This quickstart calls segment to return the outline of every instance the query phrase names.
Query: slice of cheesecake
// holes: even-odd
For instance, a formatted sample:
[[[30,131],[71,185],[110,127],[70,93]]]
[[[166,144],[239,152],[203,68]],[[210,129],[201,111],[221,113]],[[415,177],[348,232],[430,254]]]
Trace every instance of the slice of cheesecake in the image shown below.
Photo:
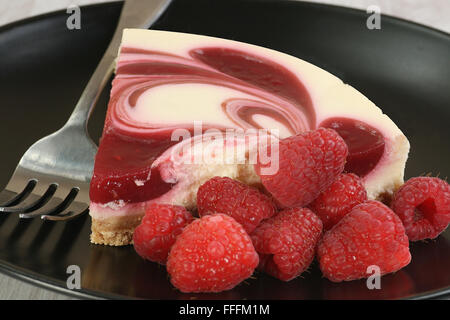
[[[333,128],[341,134],[349,148],[346,170],[362,177],[371,199],[391,194],[403,181],[404,169],[409,150],[408,140],[399,129],[378,107],[356,90],[329,73],[305,61],[273,50],[234,41],[195,35],[160,31],[126,29],[123,35],[103,133],[98,152],[90,188],[92,227],[91,241],[98,244],[123,245],[131,243],[133,231],[143,216],[146,205],[153,201],[181,205],[195,210],[197,188],[212,176],[227,176],[256,186],[260,181],[249,160],[252,142],[262,137],[261,132],[270,138],[282,138],[322,126]],[[246,150],[238,156],[236,150]]]

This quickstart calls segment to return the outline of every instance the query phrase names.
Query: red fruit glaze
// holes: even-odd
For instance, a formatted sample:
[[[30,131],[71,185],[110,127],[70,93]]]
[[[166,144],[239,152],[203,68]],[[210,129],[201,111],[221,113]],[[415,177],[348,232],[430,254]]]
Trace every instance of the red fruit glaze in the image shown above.
[[[321,123],[320,126],[336,130],[346,143],[349,151],[345,167],[345,171],[357,174],[358,176],[363,177],[369,173],[378,163],[384,153],[385,145],[384,137],[378,130],[363,122],[357,120],[346,118],[329,118]]]
[[[152,163],[162,152],[175,143],[170,140],[170,131],[166,131],[166,136],[162,135],[148,140],[131,137],[126,137],[112,130],[104,132],[99,146],[99,150],[96,156],[94,171],[90,186],[90,197],[91,201],[102,203],[107,203],[112,201],[121,200],[134,203],[141,202],[161,196],[172,188],[172,184],[166,183],[162,180],[159,169],[155,168],[151,169]],[[134,181],[142,181],[143,185],[137,185]]]
[[[315,127],[315,114],[311,99],[306,88],[292,72],[280,65],[272,62],[264,58],[255,56],[248,53],[228,48],[216,48],[204,48],[192,50],[190,55],[197,59],[223,73],[265,90],[278,96],[288,99],[300,109],[308,121],[308,127],[312,128]]]
[[[409,249],[409,242],[402,223],[398,216],[389,208],[380,202],[371,200],[353,208],[344,218],[330,230],[325,233],[318,246],[317,255],[323,275],[333,282],[347,281],[366,278],[372,274],[367,272],[368,267],[374,265],[379,267],[381,275],[397,271],[409,264],[411,257]]]
[[[243,226],[247,233],[251,233],[259,224],[261,220],[266,219],[272,216],[276,213],[276,207],[270,198],[260,192],[256,189],[235,180],[225,177],[214,177],[206,182],[198,189],[197,198],[197,208],[200,216],[216,213],[221,213],[226,214],[232,217]]]
[[[286,109],[266,108],[253,100],[237,99],[223,102],[224,111],[231,121],[241,124],[245,127],[259,127],[253,120],[253,115],[260,114],[274,118],[288,127],[290,132],[294,134],[315,126],[315,114],[310,97],[305,87],[292,72],[277,63],[250,53],[227,48],[194,48],[189,52],[192,59],[182,58],[169,53],[123,47],[112,89],[103,134],[95,162],[94,173],[91,181],[90,194],[91,201],[101,203],[122,200],[127,203],[141,202],[157,198],[170,190],[175,185],[162,180],[159,168],[150,169],[154,161],[165,151],[178,141],[171,141],[171,135],[174,129],[183,128],[192,132],[194,127],[191,123],[167,126],[163,124],[148,124],[137,122],[128,115],[125,106],[134,107],[141,95],[154,86],[188,83],[198,83],[213,84],[242,91],[248,94],[268,94],[276,101],[284,100]],[[205,123],[203,130],[214,128],[223,131],[227,129],[220,123]],[[228,106],[231,101],[233,105],[229,111]],[[136,185],[135,180],[144,182]]]
[[[304,206],[308,204],[312,201],[326,188],[332,183],[343,170],[348,152],[347,147],[343,139],[332,129],[319,128],[319,129],[300,134],[283,139],[279,143],[279,153],[278,170],[275,174],[265,175],[261,174],[263,168],[270,165],[264,165],[258,162],[255,166],[256,173],[260,176],[263,185],[270,192],[280,205],[285,207]]]
[[[177,184],[164,182],[159,167],[151,168],[152,164],[166,150],[178,142],[170,140],[173,129],[182,128],[193,132],[192,123],[173,124],[140,122],[132,117],[129,112],[136,106],[140,97],[153,88],[159,86],[186,83],[211,84],[233,89],[272,102],[272,106],[259,103],[254,99],[231,98],[221,102],[222,110],[233,123],[244,128],[261,128],[254,118],[255,114],[270,117],[283,124],[292,135],[317,128],[316,115],[312,100],[306,87],[295,74],[282,65],[264,57],[257,56],[252,53],[229,48],[215,47],[194,47],[189,50],[189,56],[179,56],[169,52],[162,52],[122,46],[102,137],[96,159],[90,190],[90,198],[92,202],[103,204],[119,200],[129,203],[143,202],[160,197],[172,189]],[[350,119],[333,118],[322,122],[322,126],[335,128],[344,138],[350,150],[346,170],[365,176],[376,164],[383,153],[384,141],[380,133],[366,124]],[[223,131],[227,129],[220,123],[204,123],[204,130],[214,128]]]
[[[416,177],[408,180],[395,194],[391,206],[395,213],[399,216],[403,223],[410,241],[414,241],[435,238],[446,229],[450,221],[450,186],[446,181],[433,177]]]
[[[319,240],[322,233],[322,223],[318,217],[310,210],[306,208],[291,208],[283,211],[271,218],[262,222],[251,235],[252,240],[256,250],[260,256],[260,263],[259,268],[269,274],[284,281],[288,281],[298,276],[308,268],[314,258],[316,245]]]
[[[231,289],[247,278],[251,276],[259,261],[258,257],[250,238],[241,225],[229,216],[222,214],[206,215],[189,224],[178,237],[169,254],[167,265],[167,269],[173,285],[183,292],[218,292]]]
[[[367,193],[361,179],[354,174],[340,174],[336,180],[309,205],[309,208],[316,214],[317,214],[324,224],[324,229],[328,230],[337,223],[356,205],[365,202],[367,199]]]
[[[135,251],[145,259],[163,264],[166,263],[168,253],[170,249],[175,242],[176,238],[181,232],[185,226],[189,224],[193,219],[192,215],[184,207],[165,204],[151,204],[147,209],[140,225],[135,230],[133,234],[133,242]]]

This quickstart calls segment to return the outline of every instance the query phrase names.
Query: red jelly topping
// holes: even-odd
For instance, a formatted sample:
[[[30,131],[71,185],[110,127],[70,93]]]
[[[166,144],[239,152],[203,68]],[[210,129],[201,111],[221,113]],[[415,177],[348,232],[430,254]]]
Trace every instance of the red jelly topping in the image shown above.
[[[129,202],[140,202],[160,196],[170,190],[172,185],[164,182],[161,178],[158,168],[151,169],[151,165],[158,155],[159,155],[176,142],[170,141],[170,134],[166,137],[160,136],[158,140],[151,140],[135,139],[121,135],[115,132],[109,132],[103,135],[96,158],[94,174],[91,181],[90,192],[91,200],[102,203],[105,203],[117,200],[123,200]]]
[[[297,105],[308,120],[310,129],[315,127],[315,114],[310,97],[305,87],[292,72],[280,65],[266,59],[252,55],[248,53],[226,48],[214,48],[204,48],[196,49],[191,51],[191,56],[216,69],[223,73],[252,84],[267,91],[290,100]]]
[[[345,141],[348,147],[349,151],[345,168],[345,171],[354,173],[362,177],[368,174],[378,163],[384,153],[385,145],[384,137],[378,130],[363,122],[358,120],[346,118],[329,118],[320,124],[321,127],[331,128],[337,131]]]
[[[185,83],[204,83],[229,87],[272,102],[266,105],[253,99],[230,99],[222,103],[222,110],[234,123],[247,127],[257,127],[252,117],[255,113],[269,116],[286,125],[292,135],[315,127],[315,114],[310,97],[305,87],[292,72],[272,61],[241,51],[215,47],[217,48],[195,48],[190,51],[190,58],[178,56],[168,53],[131,48],[122,48],[120,56],[131,55],[129,59],[119,59],[116,77],[114,81],[102,138],[96,158],[90,190],[90,197],[93,202],[104,203],[119,200],[127,202],[142,202],[161,196],[170,190],[174,185],[163,181],[158,168],[150,169],[154,161],[165,151],[177,142],[170,139],[173,128],[165,128],[163,124],[157,125],[142,123],[129,117],[126,108],[133,108],[142,94],[156,86],[161,85]],[[205,124],[204,129],[210,127],[225,130],[220,124]],[[178,126],[192,131],[192,124],[181,124]]]

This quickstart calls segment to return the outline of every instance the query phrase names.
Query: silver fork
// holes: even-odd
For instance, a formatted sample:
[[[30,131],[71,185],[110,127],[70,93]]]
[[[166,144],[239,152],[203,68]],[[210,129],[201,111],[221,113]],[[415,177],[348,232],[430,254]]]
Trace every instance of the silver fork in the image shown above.
[[[89,202],[89,184],[92,174],[97,147],[87,133],[87,122],[93,108],[97,101],[99,95],[109,79],[114,69],[114,61],[118,51],[123,28],[148,28],[155,22],[169,5],[172,0],[126,0],[123,6],[119,22],[113,37],[104,55],[90,79],[69,119],[61,129],[41,139],[35,143],[25,152],[6,187],[0,194],[0,212],[7,213],[19,213],[20,218],[31,218],[39,216],[43,219],[50,220],[67,220],[88,212]]]

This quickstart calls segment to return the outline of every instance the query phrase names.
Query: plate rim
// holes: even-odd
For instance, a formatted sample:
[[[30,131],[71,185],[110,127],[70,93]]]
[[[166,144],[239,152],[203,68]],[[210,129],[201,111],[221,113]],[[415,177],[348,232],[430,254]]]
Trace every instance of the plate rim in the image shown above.
[[[107,293],[109,292],[91,290],[82,288],[78,290],[72,290],[65,287],[63,282],[25,268],[15,265],[4,260],[0,259],[0,272],[5,275],[17,280],[58,293],[66,295],[72,298],[85,299],[122,299],[126,300],[133,299],[139,300],[143,298]],[[293,0],[242,0],[251,3],[261,2],[277,4],[284,3],[288,3],[306,7],[327,8],[332,10],[361,15],[362,14],[368,14],[363,10],[355,8],[344,7],[339,5],[310,2],[306,0],[301,1]],[[443,37],[445,40],[450,41],[450,34],[442,30],[398,17],[382,14],[382,18],[396,24],[404,25],[418,29]],[[61,9],[29,17],[11,22],[4,25],[0,26],[0,34],[13,28],[22,26],[36,21],[43,20],[61,15],[66,13],[64,9]],[[450,299],[450,285],[440,289],[432,290],[399,298],[401,300],[449,299]],[[79,6],[81,8],[89,8],[104,7],[121,4],[124,1],[110,1],[106,2]]]

